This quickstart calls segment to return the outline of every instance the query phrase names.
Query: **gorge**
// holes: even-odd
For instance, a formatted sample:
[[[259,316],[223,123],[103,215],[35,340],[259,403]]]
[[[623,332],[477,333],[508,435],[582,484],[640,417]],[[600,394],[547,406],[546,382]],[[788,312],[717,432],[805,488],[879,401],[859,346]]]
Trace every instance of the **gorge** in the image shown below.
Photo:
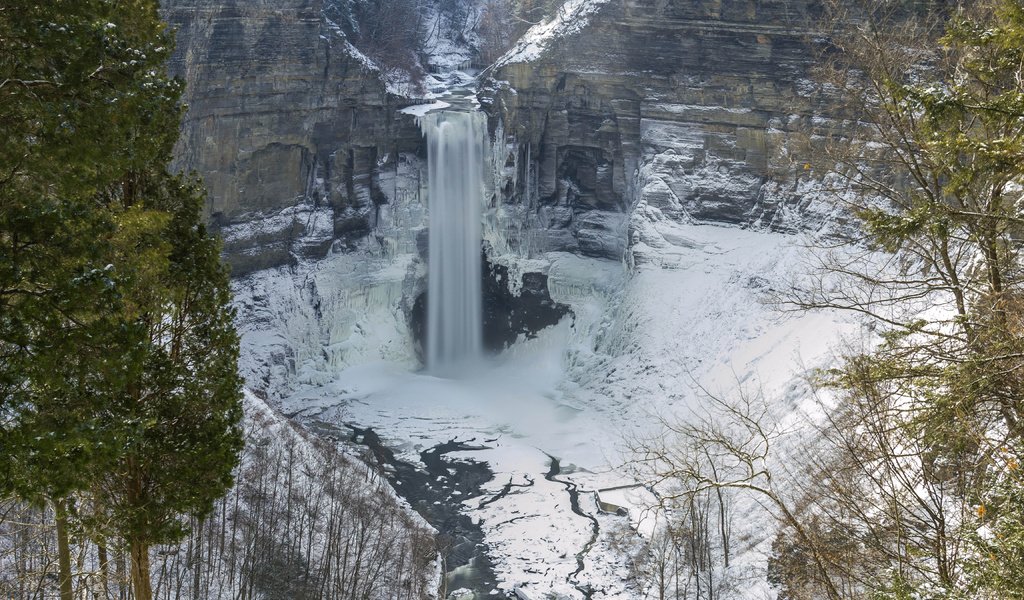
[[[812,407],[802,374],[828,360],[834,340],[858,325],[833,313],[779,314],[766,303],[766,296],[802,274],[810,255],[799,239],[843,226],[813,175],[799,135],[811,124],[828,127],[818,108],[825,94],[810,77],[814,2],[683,2],[572,0],[557,4],[492,64],[473,64],[481,43],[472,25],[453,29],[446,5],[480,17],[483,3],[421,3],[427,38],[420,60],[426,68],[418,91],[401,69],[385,69],[356,46],[351,14],[361,0],[289,0],[277,3],[170,0],[163,12],[179,33],[174,69],[189,83],[189,107],[178,152],[179,166],[201,172],[210,188],[209,215],[223,237],[233,273],[245,382],[294,423],[344,444],[346,426],[373,432],[404,466],[384,471],[395,490],[422,514],[455,515],[479,528],[488,575],[466,578],[465,545],[444,580],[470,589],[443,588],[446,597],[646,598],[654,590],[631,571],[631,552],[658,529],[657,496],[624,467],[630,439],[652,439],[662,420],[699,414],[707,395],[757,389],[784,423]],[[715,566],[715,578],[748,597],[769,593],[765,561],[774,533],[770,518],[753,498],[730,498],[736,530],[730,567]],[[455,474],[468,464],[484,465],[493,478],[471,484],[442,481],[446,460]],[[413,464],[432,474],[437,491],[408,493],[403,487],[424,479],[396,475]],[[477,369],[459,368],[462,360],[486,352],[498,354]],[[600,509],[612,497],[628,516]],[[422,458],[442,450],[436,465]],[[446,522],[426,519],[443,533]],[[782,447],[801,443],[796,433]]]
[[[0,23],[0,598],[122,600],[1008,600],[1024,594],[1024,0],[3,0]]]

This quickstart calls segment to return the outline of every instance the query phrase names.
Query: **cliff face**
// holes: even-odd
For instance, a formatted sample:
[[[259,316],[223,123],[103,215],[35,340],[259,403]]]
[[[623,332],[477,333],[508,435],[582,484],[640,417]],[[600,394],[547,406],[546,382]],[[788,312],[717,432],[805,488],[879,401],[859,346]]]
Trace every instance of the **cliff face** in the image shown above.
[[[486,75],[480,99],[491,120],[494,204],[485,219],[489,323],[497,324],[488,338],[496,348],[561,317],[566,285],[556,276],[550,292],[546,282],[554,251],[675,270],[699,245],[676,227],[687,223],[712,222],[787,231],[816,225],[822,217],[813,205],[815,184],[801,138],[808,125],[820,122],[824,97],[811,79],[813,24],[819,20],[814,0],[567,0],[555,19],[534,29]],[[235,275],[298,262],[318,276],[290,280],[303,326],[288,324],[302,338],[289,342],[278,363],[297,373],[304,360],[321,360],[323,342],[333,348],[328,371],[357,361],[340,341],[357,336],[364,347],[413,362],[409,340],[421,338],[426,220],[422,138],[412,117],[397,112],[408,101],[390,93],[375,67],[349,43],[337,21],[353,18],[349,0],[164,0],[164,16],[177,30],[177,50],[170,68],[188,82],[188,110],[178,151],[179,166],[200,173],[210,190],[209,220],[220,230]],[[254,323],[281,292],[278,282],[250,293]],[[381,334],[368,325],[366,307],[380,305],[383,312],[373,319],[398,325]],[[434,40],[431,64],[442,65],[451,40]],[[521,315],[550,308],[536,324]],[[491,284],[501,280],[508,294]]]
[[[795,136],[820,109],[820,89],[810,81],[812,24],[820,17],[812,0],[570,0],[559,14],[571,32],[522,42],[490,74],[493,79],[482,95],[496,135],[505,138],[507,153],[496,152],[502,197],[513,205],[507,226],[519,231],[520,254],[559,250],[597,256],[644,261],[644,245],[665,244],[646,227],[651,218],[764,226],[784,230],[800,228],[807,219],[804,163],[809,162]],[[390,93],[374,68],[348,41],[328,15],[344,15],[348,0],[164,0],[164,16],[179,33],[172,71],[186,78],[188,110],[178,151],[180,167],[201,173],[210,189],[209,219],[225,235],[227,255],[236,274],[322,255],[332,243],[355,248],[380,226],[381,205],[419,197],[418,175],[402,176],[403,159],[422,153],[419,133],[411,117],[398,114],[402,99]]]
[[[325,14],[325,4],[337,0],[163,0],[163,16],[177,32],[177,48],[170,69],[189,83],[185,98],[188,108],[178,149],[178,167],[201,173],[209,190],[209,217],[225,238],[225,252],[236,274],[287,263],[296,257],[321,257],[332,242],[353,243],[371,231],[385,197],[382,186],[389,184],[395,194],[400,152],[415,152],[419,146],[419,132],[411,118],[398,115],[399,97],[389,94],[372,66],[355,50]]]
[[[618,258],[628,246],[630,260],[645,261],[644,245],[666,244],[665,239],[650,239],[649,221],[665,218],[676,222],[707,221],[791,230],[800,227],[809,216],[799,194],[807,161],[795,136],[820,109],[820,90],[808,77],[815,50],[808,41],[814,35],[809,26],[819,18],[812,0],[629,0],[609,2],[587,0],[567,3],[571,6],[599,5],[584,28],[570,35],[526,41],[510,52],[492,75],[496,81],[486,100],[515,149],[509,163],[516,172],[505,195],[540,212],[548,248]]]

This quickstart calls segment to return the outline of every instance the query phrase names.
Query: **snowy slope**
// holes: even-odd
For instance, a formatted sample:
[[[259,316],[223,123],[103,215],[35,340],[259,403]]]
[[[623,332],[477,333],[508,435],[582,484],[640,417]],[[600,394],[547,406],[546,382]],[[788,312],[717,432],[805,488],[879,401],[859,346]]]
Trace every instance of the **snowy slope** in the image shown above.
[[[553,41],[578,33],[584,29],[591,18],[609,0],[566,0],[558,9],[554,16],[531,27],[506,54],[497,60],[492,68],[499,68],[508,64],[529,62],[541,56]]]
[[[373,472],[343,446],[306,432],[274,411],[257,397],[247,392],[244,401],[246,442],[233,489],[215,504],[211,517],[194,525],[191,535],[174,552],[156,551],[153,565],[156,598],[183,597],[230,598],[250,594],[265,598],[295,596],[318,588],[332,595],[339,593],[330,567],[353,574],[347,587],[378,600],[390,600],[399,590],[412,589],[417,597],[431,597],[438,588],[440,564],[427,558],[433,555],[432,529]],[[190,560],[190,556],[216,544],[220,548],[206,563]],[[344,551],[342,545],[358,548],[358,553]],[[372,569],[382,569],[382,575],[370,577]],[[367,576],[359,580],[360,570]]]

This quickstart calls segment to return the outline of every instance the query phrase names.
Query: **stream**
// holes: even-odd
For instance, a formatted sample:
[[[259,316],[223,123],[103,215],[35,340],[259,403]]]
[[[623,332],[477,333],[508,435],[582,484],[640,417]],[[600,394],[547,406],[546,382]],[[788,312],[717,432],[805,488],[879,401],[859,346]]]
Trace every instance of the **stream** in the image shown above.
[[[368,448],[394,489],[440,534],[440,548],[444,561],[447,592],[463,589],[472,590],[474,600],[495,597],[490,593],[498,587],[481,527],[461,511],[464,500],[483,496],[482,486],[495,477],[486,463],[452,458],[448,455],[453,452],[487,449],[485,445],[474,445],[475,440],[460,441],[452,440],[421,451],[419,457],[426,469],[397,458],[373,429],[347,425],[352,432],[350,441]],[[507,494],[510,489],[507,485],[499,495]],[[481,502],[490,502],[497,498],[489,498]]]
[[[575,581],[577,576],[585,569],[585,557],[597,541],[599,534],[599,524],[596,518],[582,510],[579,500],[580,495],[577,484],[557,477],[562,474],[560,460],[548,454],[550,461],[549,471],[544,475],[547,480],[564,485],[569,496],[571,509],[573,513],[587,519],[591,522],[591,536],[582,549],[576,553],[577,569],[567,577],[567,582],[573,585],[583,596],[587,600],[591,600],[594,590],[588,585],[582,585]]]
[[[517,483],[511,478],[495,492],[484,492],[484,486],[496,477],[488,463],[452,456],[459,452],[487,450],[495,440],[470,438],[465,440],[450,440],[419,451],[418,456],[420,464],[400,458],[372,428],[346,423],[342,426],[332,422],[306,417],[305,424],[316,433],[363,447],[368,451],[368,460],[376,465],[395,491],[438,532],[438,549],[442,556],[445,575],[444,598],[454,598],[458,600],[480,600],[505,597],[498,592],[498,581],[481,524],[466,514],[467,499],[482,508],[504,498],[519,488],[530,488],[535,481],[527,475]],[[564,579],[587,600],[591,599],[597,590],[576,580],[584,570],[586,557],[599,538],[599,525],[597,519],[583,510],[577,484],[564,477],[572,471],[563,469],[559,458],[549,455],[549,468],[542,476],[547,480],[563,486],[569,498],[571,512],[590,521],[591,534],[582,548],[575,553],[576,568]],[[451,595],[460,589],[468,593]],[[514,593],[506,597],[518,598]]]

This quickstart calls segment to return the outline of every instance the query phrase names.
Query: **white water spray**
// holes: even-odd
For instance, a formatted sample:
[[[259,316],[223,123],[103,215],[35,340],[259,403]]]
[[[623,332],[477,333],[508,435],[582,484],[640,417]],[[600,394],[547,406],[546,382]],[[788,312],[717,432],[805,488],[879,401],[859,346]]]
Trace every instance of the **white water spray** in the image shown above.
[[[450,376],[461,374],[482,356],[481,227],[481,206],[484,194],[483,169],[485,123],[483,114],[475,110],[453,109],[428,113],[420,118],[420,125],[428,141],[429,216],[429,247],[427,313],[427,367],[434,374]]]

